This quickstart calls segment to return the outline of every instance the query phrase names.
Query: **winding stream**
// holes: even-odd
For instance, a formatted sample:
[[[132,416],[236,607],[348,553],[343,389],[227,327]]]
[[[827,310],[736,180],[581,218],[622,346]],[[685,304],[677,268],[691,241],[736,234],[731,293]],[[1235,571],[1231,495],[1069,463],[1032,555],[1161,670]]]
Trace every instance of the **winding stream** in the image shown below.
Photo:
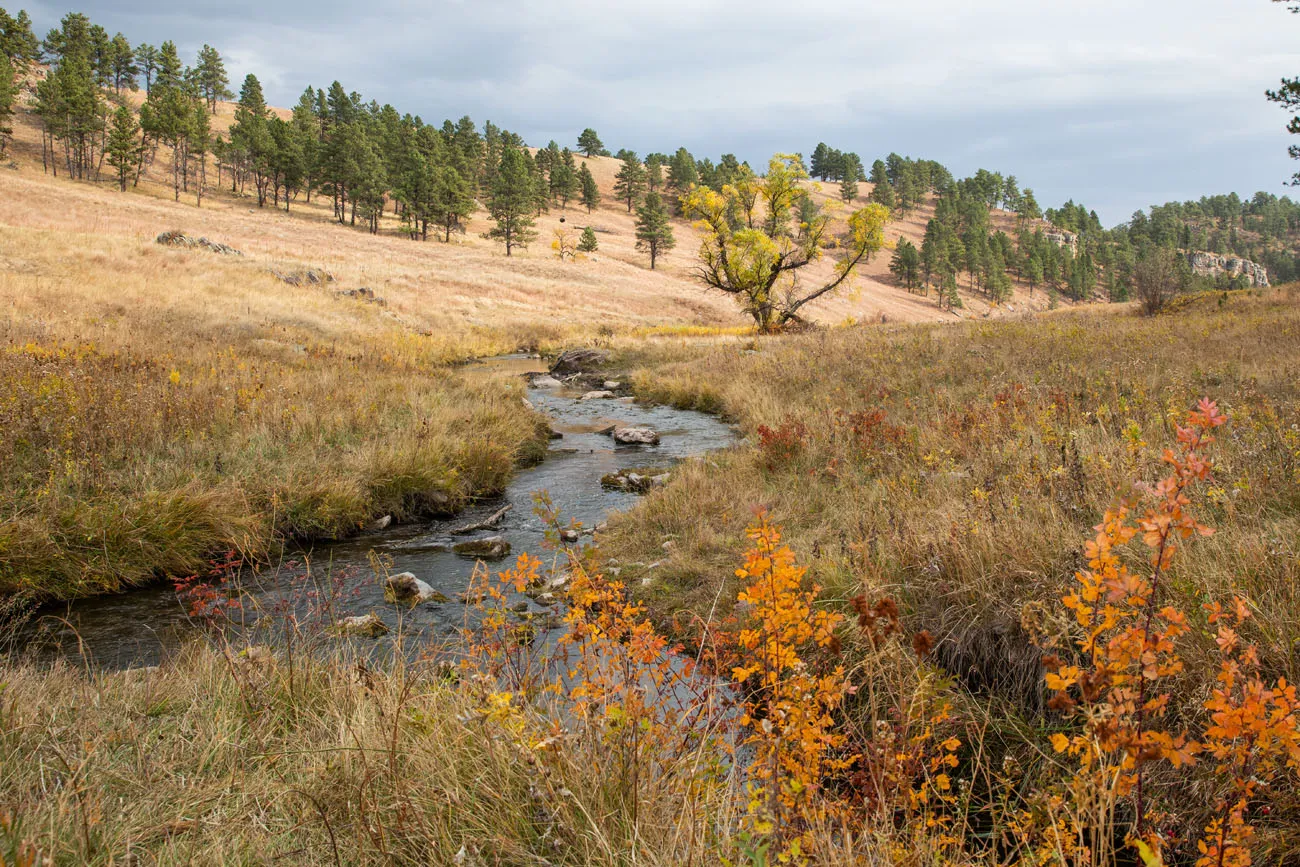
[[[453,518],[392,529],[304,551],[296,559],[309,558],[314,574],[338,576],[343,603],[339,616],[376,612],[392,630],[401,623],[406,635],[433,636],[451,634],[462,626],[465,610],[456,600],[467,589],[475,562],[449,551],[452,543],[499,535],[513,547],[507,564],[523,551],[547,559],[542,546],[546,527],[533,512],[533,493],[547,491],[565,521],[576,520],[589,529],[603,522],[610,513],[631,507],[638,495],[601,488],[601,478],[607,474],[638,467],[669,467],[672,463],[731,445],[735,440],[734,429],[712,416],[668,407],[638,405],[625,400],[578,400],[583,391],[526,389],[528,399],[550,418],[561,438],[553,441],[545,461],[517,472],[503,496],[479,503]],[[112,669],[154,664],[192,628],[172,586],[164,584],[122,594],[89,599],[40,611],[23,638],[27,645],[42,632],[40,657],[85,655],[98,666]],[[411,572],[451,600],[444,604],[426,604],[407,611],[384,601],[382,588],[370,565],[371,551],[391,558],[391,572]],[[468,371],[467,376],[518,376],[546,371],[541,360],[512,356],[486,361]],[[617,446],[602,431],[614,425],[653,427],[662,437],[658,446]],[[289,594],[284,581],[244,588],[266,610]],[[512,508],[495,528],[453,537],[452,530],[484,520],[508,504]]]

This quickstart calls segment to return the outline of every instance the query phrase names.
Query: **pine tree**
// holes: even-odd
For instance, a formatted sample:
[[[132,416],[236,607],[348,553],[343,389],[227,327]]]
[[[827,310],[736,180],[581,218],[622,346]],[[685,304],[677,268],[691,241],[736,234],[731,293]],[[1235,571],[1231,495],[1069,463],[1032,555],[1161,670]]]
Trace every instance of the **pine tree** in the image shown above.
[[[201,207],[206,185],[207,156],[212,150],[213,142],[207,105],[200,99],[191,100],[191,111],[187,132],[186,153],[187,159],[195,165],[195,184],[196,204]]]
[[[910,292],[915,287],[919,280],[921,268],[921,256],[914,244],[905,238],[899,240],[890,264],[890,270]]]
[[[879,204],[893,211],[897,204],[893,186],[886,180],[878,183],[874,186],[870,195],[869,200]]]
[[[172,41],[168,40],[163,42],[159,49],[154,83],[166,87],[180,87],[184,85],[183,66],[176,47]]]
[[[4,56],[15,70],[25,69],[27,65],[39,59],[40,45],[32,31],[30,18],[25,10],[20,10],[17,16],[10,16],[0,7],[0,55]]]
[[[949,270],[944,276],[941,288],[941,305],[950,310],[961,309],[964,305],[960,297],[955,270]]]
[[[625,203],[630,214],[645,191],[646,181],[645,171],[635,152],[628,151],[624,153],[622,166],[617,174],[614,190],[619,199]]]
[[[659,194],[652,192],[646,195],[643,204],[638,208],[636,226],[637,249],[649,253],[651,270],[655,270],[657,258],[664,255],[675,246],[675,240],[667,211]]]
[[[355,225],[356,216],[360,216],[366,222],[371,235],[379,232],[379,220],[383,213],[388,185],[383,160],[375,145],[363,131],[358,139],[354,157],[354,173],[350,181],[352,204],[352,224]]]
[[[678,149],[670,160],[667,181],[667,186],[679,197],[686,194],[691,188],[701,180],[696,161],[692,155],[684,147]]]
[[[829,163],[832,152],[824,142],[819,142],[814,149],[811,158],[809,172],[812,177],[825,181],[831,172]]]
[[[273,205],[279,205],[280,189],[284,190],[284,205],[287,212],[290,207],[291,197],[304,185],[307,174],[303,137],[298,126],[293,120],[285,121],[273,115],[269,119],[268,128],[273,145],[270,162],[272,178],[271,185]],[[202,106],[204,112],[209,111],[209,103],[204,99]],[[201,120],[207,121],[206,113]]]
[[[129,106],[123,105],[116,109],[105,150],[106,161],[116,170],[120,189],[125,193],[128,179],[143,155],[144,147],[140,137],[141,128]]]
[[[260,82],[251,72],[245,79],[235,111],[235,118],[230,130],[231,145],[242,151],[247,161],[248,170],[252,173],[257,194],[259,208],[265,206],[272,181],[275,177],[274,164],[275,143],[270,131],[267,107]],[[157,84],[159,90],[164,86],[164,76],[160,70]]]
[[[113,38],[109,46],[112,85],[116,93],[120,93],[125,89],[134,90],[138,89],[136,78],[140,71],[135,59],[135,53],[126,37],[118,32]]]
[[[174,197],[178,202],[187,174],[188,161],[187,150],[192,119],[191,99],[180,83],[158,75],[141,111],[141,125],[146,135],[155,142],[167,145],[172,149],[173,158],[172,166]]]
[[[840,186],[840,193],[841,199],[845,202],[851,202],[857,199],[859,194],[857,167],[853,166],[846,166],[843,171],[843,175]]]
[[[532,215],[535,205],[535,195],[529,163],[524,152],[515,146],[507,146],[503,149],[491,193],[489,211],[497,225],[487,233],[486,237],[504,241],[507,256],[511,256],[515,247],[525,248],[536,237]]]
[[[470,182],[452,165],[437,166],[433,171],[429,203],[429,214],[431,219],[444,230],[444,243],[449,242],[452,230],[460,226],[461,222],[472,214],[474,209],[474,200]]]
[[[582,182],[577,171],[573,152],[566,148],[560,154],[558,163],[552,168],[550,185],[553,194],[560,202],[562,208],[567,209],[568,201],[578,196],[582,189]]]
[[[88,59],[89,48],[83,44],[79,49],[72,40],[60,38],[55,44],[68,49],[68,54],[61,54],[56,66],[38,85],[36,113],[43,123],[43,160],[47,168],[53,167],[56,176],[58,163],[55,141],[63,145],[63,161],[71,178],[87,179],[97,167],[96,146],[102,141],[105,119],[103,98]],[[77,16],[69,15],[64,22]]]
[[[1042,261],[1037,252],[1036,252],[1028,258],[1025,268],[1025,280],[1029,284],[1031,298],[1035,287],[1043,281],[1044,273],[1044,269]]]
[[[195,72],[200,91],[212,114],[216,113],[218,101],[228,99],[233,95],[229,89],[229,79],[222,59],[217,50],[205,43],[199,52]]]
[[[578,245],[578,251],[586,253],[591,253],[597,251],[598,247],[598,240],[592,226],[586,226],[582,233]]]
[[[0,155],[5,154],[8,144],[12,137],[13,131],[11,123],[17,96],[16,72],[7,54],[0,54]]]
[[[577,142],[577,150],[589,159],[598,156],[607,156],[608,153],[596,131],[587,127],[579,136]]]
[[[159,53],[157,48],[147,43],[143,43],[135,49],[135,57],[140,73],[145,76],[146,94],[151,93],[153,81],[158,67]]]
[[[651,154],[646,158],[645,165],[647,188],[649,192],[655,192],[664,185],[663,162],[659,154]]]
[[[579,173],[582,200],[589,213],[599,206],[601,198],[598,185],[586,162],[581,165]]]

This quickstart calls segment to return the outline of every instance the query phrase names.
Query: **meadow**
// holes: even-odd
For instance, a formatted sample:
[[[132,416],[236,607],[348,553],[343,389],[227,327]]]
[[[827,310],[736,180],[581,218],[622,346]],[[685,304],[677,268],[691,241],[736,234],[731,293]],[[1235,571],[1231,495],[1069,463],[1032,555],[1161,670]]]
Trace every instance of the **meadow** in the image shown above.
[[[104,675],[65,661],[51,670],[10,662],[4,671],[1,853],[57,853],[79,863],[233,863],[280,859],[295,863],[586,864],[1107,864],[1150,863],[1241,863],[1288,863],[1296,851],[1295,760],[1300,753],[1294,692],[1300,421],[1295,360],[1300,321],[1291,289],[1197,297],[1154,319],[1119,308],[953,327],[868,327],[712,344],[639,339],[620,344],[617,366],[636,366],[639,396],[724,413],[750,433],[748,445],[681,466],[669,484],[614,521],[594,552],[570,550],[564,661],[523,641],[500,588],[535,584],[541,563],[523,561],[483,584],[483,626],[469,634],[469,658],[434,647],[379,660],[356,656],[328,636],[329,616],[294,623],[297,640],[266,644],[227,640],[219,628],[155,669]],[[1122,530],[1142,515],[1174,514],[1214,531],[1172,535],[1159,592],[1161,639],[1159,672],[1135,675],[1122,651],[1155,594],[1142,540]],[[1089,659],[1071,597],[1112,600],[1095,663],[1111,684],[1099,698],[1054,678]],[[1196,737],[1185,762],[1151,755],[1134,765],[1087,720],[1121,720],[1139,739]],[[1215,730],[1207,720],[1249,716],[1253,694],[1272,739],[1244,740]],[[1137,724],[1120,691],[1136,675],[1159,697],[1159,712]],[[665,687],[696,666],[710,685],[685,700]],[[1140,778],[1147,830],[1133,838],[1133,782]],[[1102,535],[1094,528],[1126,497],[1134,518],[1109,517]],[[1123,581],[1130,595],[1106,596],[1106,582]],[[1218,401],[1208,415],[1191,414],[1204,396]]]
[[[730,303],[692,282],[694,229],[678,221],[679,249],[653,274],[635,251],[631,219],[609,194],[615,162],[592,160],[607,201],[595,214],[551,210],[533,249],[508,260],[485,238],[482,211],[452,244],[409,242],[386,215],[379,236],[330,223],[322,201],[278,213],[222,191],[194,209],[150,176],[132,193],[41,176],[30,118],[19,116],[14,168],[0,172],[0,431],[0,589],[13,609],[206,572],[212,557],[270,561],[285,544],[350,536],[383,516],[414,522],[498,492],[518,465],[542,458],[550,431],[514,382],[477,376],[469,363],[486,355],[600,345],[640,399],[717,413],[741,425],[743,445],[684,464],[586,550],[559,546],[560,576],[525,557],[496,577],[481,569],[478,610],[461,649],[405,646],[371,655],[337,639],[330,575],[313,575],[296,613],[270,612],[264,632],[234,633],[210,606],[195,610],[195,639],[155,668],[108,673],[74,658],[43,666],[14,653],[0,662],[0,865],[73,864],[1057,864],[1287,864],[1299,857],[1297,623],[1300,556],[1300,320],[1294,288],[1187,296],[1156,318],[1119,304],[1052,311],[1022,288],[996,309],[973,297],[958,317],[893,284],[879,255],[853,290],[817,306],[810,332],[757,337]],[[554,647],[508,606],[508,594],[563,577],[569,586]],[[567,263],[548,250],[561,219],[598,228],[599,252]],[[158,245],[153,237],[174,228],[237,247],[242,257]],[[920,238],[926,209],[890,226],[890,237]]]

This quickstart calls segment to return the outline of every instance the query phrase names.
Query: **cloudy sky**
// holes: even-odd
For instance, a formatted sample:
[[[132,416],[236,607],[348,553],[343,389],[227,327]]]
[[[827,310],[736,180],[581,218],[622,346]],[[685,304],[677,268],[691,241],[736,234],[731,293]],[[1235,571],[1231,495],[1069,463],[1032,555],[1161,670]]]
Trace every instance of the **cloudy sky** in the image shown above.
[[[247,72],[258,74],[272,102],[290,105],[306,85],[327,86],[331,81],[434,122],[467,114],[518,131],[532,144],[573,143],[583,126],[594,126],[610,148],[668,152],[684,145],[698,156],[732,152],[759,165],[774,151],[810,152],[818,140],[871,159],[892,151],[939,160],[961,176],[981,167],[1016,175],[1048,207],[1072,198],[1096,209],[1107,224],[1119,223],[1140,206],[1222,192],[1287,192],[1284,182],[1297,167],[1286,156],[1285,115],[1262,96],[1281,76],[1300,74],[1300,17],[1267,0],[987,0],[977,5],[960,0],[824,1],[807,5],[769,0],[661,0],[655,3],[525,0],[173,0],[83,0],[74,6],[26,2],[40,35],[73,7],[136,42],[174,39],[188,60],[205,41],[221,50],[236,83]]]

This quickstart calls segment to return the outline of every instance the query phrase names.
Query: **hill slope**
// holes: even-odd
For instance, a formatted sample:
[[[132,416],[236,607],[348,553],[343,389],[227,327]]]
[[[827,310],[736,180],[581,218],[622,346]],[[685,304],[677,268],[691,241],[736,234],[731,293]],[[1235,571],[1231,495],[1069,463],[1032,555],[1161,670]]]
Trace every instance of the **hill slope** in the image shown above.
[[[148,240],[163,230],[178,228],[230,244],[266,265],[324,267],[348,284],[368,286],[387,300],[394,311],[427,329],[545,323],[621,327],[692,325],[725,326],[746,324],[730,299],[707,291],[691,274],[700,237],[686,220],[674,220],[677,247],[652,273],[645,255],[635,250],[634,217],[614,198],[613,185],[619,162],[611,158],[578,159],[588,163],[602,190],[603,204],[590,216],[582,207],[555,208],[537,219],[538,240],[528,249],[506,259],[499,245],[480,236],[492,225],[486,211],[478,210],[451,244],[412,242],[401,234],[398,219],[390,213],[382,219],[379,236],[332,221],[329,209],[319,198],[292,202],[289,213],[255,206],[255,199],[211,187],[199,209],[191,194],[174,203],[166,153],[157,154],[137,187],[122,195],[109,183],[71,183],[42,172],[39,128],[28,106],[18,112],[11,170],[0,174],[0,223],[13,227]],[[906,292],[888,271],[889,252],[885,250],[863,268],[851,288],[812,307],[809,317],[826,325],[851,320],[931,321],[955,318],[928,299]],[[556,229],[589,225],[597,230],[601,250],[585,261],[569,264],[558,261],[549,247]],[[993,309],[977,297],[969,297],[960,317],[998,316],[1046,305],[1046,298],[1031,299],[1021,286],[1013,302]],[[886,234],[891,245],[903,236],[918,244],[933,208],[929,206],[891,224]],[[220,103],[213,130],[225,131],[233,120],[234,104]],[[819,203],[832,203],[834,191],[810,184]],[[811,271],[810,280],[830,271],[829,259]]]

